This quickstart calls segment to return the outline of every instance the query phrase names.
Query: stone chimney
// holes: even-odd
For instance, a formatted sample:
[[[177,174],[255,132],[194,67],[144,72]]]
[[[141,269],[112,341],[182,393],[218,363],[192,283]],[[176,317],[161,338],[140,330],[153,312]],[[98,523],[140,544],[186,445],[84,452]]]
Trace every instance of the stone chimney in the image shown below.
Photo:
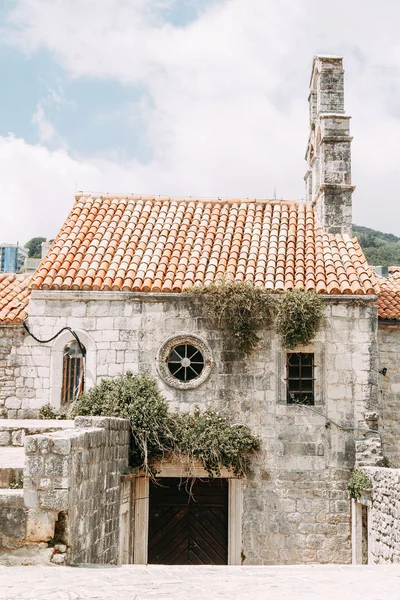
[[[344,114],[344,78],[343,61],[342,57],[326,56],[315,56],[313,62],[309,96],[310,132],[306,156],[308,169],[305,176],[306,188],[306,199],[314,204],[319,223],[327,233],[352,234],[352,193],[355,188],[351,184],[351,141],[349,123],[350,117]]]

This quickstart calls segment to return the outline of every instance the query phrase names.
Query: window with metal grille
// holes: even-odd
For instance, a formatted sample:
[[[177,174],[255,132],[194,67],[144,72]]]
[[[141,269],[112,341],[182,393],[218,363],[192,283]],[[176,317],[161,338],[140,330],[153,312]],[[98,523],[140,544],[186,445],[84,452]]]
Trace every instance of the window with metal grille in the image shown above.
[[[172,349],[167,359],[168,368],[172,376],[183,382],[190,381],[200,376],[205,366],[205,360],[200,350],[191,344],[179,344]]]
[[[296,404],[298,403],[310,405],[314,405],[314,353],[287,353],[287,404]]]
[[[63,377],[62,384],[61,405],[66,406],[75,401],[83,391],[84,383],[84,370],[83,357],[77,341],[73,341],[65,346],[63,358]]]

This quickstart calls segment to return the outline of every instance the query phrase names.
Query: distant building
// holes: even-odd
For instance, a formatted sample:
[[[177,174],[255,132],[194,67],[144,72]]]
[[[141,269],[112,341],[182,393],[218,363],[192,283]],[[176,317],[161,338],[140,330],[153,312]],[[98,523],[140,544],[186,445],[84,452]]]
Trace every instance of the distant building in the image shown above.
[[[26,249],[18,244],[12,244],[2,243],[0,246],[0,272],[21,272],[23,268],[25,259],[27,258],[28,253]]]
[[[32,273],[36,270],[39,265],[41,261],[41,258],[27,258],[29,257],[25,258],[25,259],[22,272],[27,273]]]
[[[42,242],[41,247],[41,258],[26,257],[24,261],[22,272],[27,273],[33,273],[39,266],[42,259],[47,253],[51,245],[53,240],[49,241]]]

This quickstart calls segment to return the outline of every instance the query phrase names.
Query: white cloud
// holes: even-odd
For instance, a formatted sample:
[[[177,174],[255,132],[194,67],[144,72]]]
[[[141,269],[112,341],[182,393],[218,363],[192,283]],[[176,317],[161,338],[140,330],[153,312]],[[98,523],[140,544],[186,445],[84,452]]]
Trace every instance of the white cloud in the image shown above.
[[[57,135],[56,129],[47,118],[45,112],[41,103],[38,103],[34,114],[32,118],[32,122],[37,125],[39,140],[42,143],[47,143],[53,140]]]
[[[400,89],[398,85],[400,51],[397,28],[400,17],[400,4],[394,0],[385,0],[385,11],[379,11],[380,28],[376,28],[377,10],[375,0],[337,0],[335,4],[322,0],[224,0],[207,7],[197,20],[184,27],[175,27],[163,20],[156,0],[19,0],[12,16],[12,33],[8,32],[8,40],[32,55],[41,48],[48,49],[71,76],[113,79],[128,85],[144,85],[150,100],[139,114],[147,127],[148,142],[154,157],[150,164],[128,163],[84,157],[25,144],[22,140],[8,139],[0,141],[0,157],[7,147],[11,169],[3,174],[20,215],[16,226],[28,235],[42,235],[44,225],[51,236],[60,225],[60,212],[67,213],[76,180],[79,188],[107,191],[212,196],[271,197],[276,186],[278,197],[301,198],[303,194],[304,153],[307,135],[307,105],[308,79],[312,56],[319,52],[346,55],[346,111],[353,116],[352,126],[355,137],[353,155],[355,194],[354,221],[400,234],[399,219],[393,220],[397,187]],[[41,222],[24,218],[32,204],[39,206],[42,201],[46,207]],[[25,187],[13,179],[23,167]],[[41,133],[51,136],[51,129]]]

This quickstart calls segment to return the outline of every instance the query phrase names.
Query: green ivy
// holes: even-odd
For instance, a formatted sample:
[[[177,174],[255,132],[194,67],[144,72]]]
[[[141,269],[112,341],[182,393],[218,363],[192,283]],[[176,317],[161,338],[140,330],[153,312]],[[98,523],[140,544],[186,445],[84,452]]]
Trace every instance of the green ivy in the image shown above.
[[[367,490],[372,488],[372,483],[370,479],[367,474],[363,471],[359,469],[354,469],[350,477],[348,484],[348,488],[350,497],[356,500],[361,497],[362,490]]]
[[[221,467],[231,468],[236,475],[242,477],[248,471],[249,463],[249,456],[260,449],[260,440],[252,434],[248,427],[240,424],[230,425],[226,416],[210,409],[202,411],[196,406],[194,413],[177,413],[172,416],[173,423],[172,428],[174,432],[174,449],[184,455],[200,460],[210,476],[219,476]]]
[[[260,339],[256,333],[272,321],[273,311],[273,299],[270,293],[261,288],[256,288],[248,282],[224,281],[190,288],[185,292],[195,297],[200,297],[207,315],[212,319],[217,320],[219,326],[227,330],[232,337],[236,347],[241,354],[249,355],[259,343]]]
[[[311,341],[315,336],[322,320],[324,307],[322,298],[313,292],[308,292],[297,290],[288,291],[280,295],[277,305],[277,328],[280,334],[283,346],[288,349],[292,349],[299,345],[305,345]]]
[[[273,294],[262,288],[257,288],[247,282],[228,281],[224,280],[208,285],[195,286],[185,292],[195,297],[200,297],[205,311],[208,317],[217,321],[218,326],[227,331],[240,354],[249,355],[255,349],[260,340],[257,332],[270,326],[274,319],[284,347],[292,350],[297,345],[303,345],[309,343],[315,336],[322,320],[324,307],[323,299],[315,293],[298,290],[288,291],[278,294]]]
[[[158,389],[154,380],[144,376],[136,376],[129,373],[110,380],[102,380],[100,384],[81,396],[75,403],[71,416],[86,415],[97,415],[127,418],[131,421],[132,443],[130,461],[132,467],[139,467],[155,477],[154,462],[166,455],[175,455],[190,463],[190,459],[199,459],[210,477],[218,476],[221,467],[231,468],[236,475],[243,476],[248,468],[249,456],[260,448],[260,440],[244,425],[231,425],[227,417],[209,409],[202,411],[197,407],[193,413],[184,413],[170,412],[167,403]]]

